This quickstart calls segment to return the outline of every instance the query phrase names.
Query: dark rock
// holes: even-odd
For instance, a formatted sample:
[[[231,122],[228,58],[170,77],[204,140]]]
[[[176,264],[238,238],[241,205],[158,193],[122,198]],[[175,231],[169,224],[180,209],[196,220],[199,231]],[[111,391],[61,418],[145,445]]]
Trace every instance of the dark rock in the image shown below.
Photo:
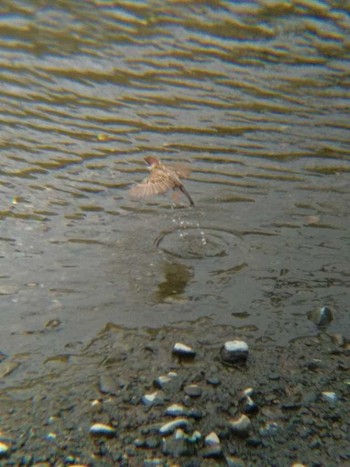
[[[240,404],[242,412],[247,413],[245,414],[250,414],[258,412],[259,408],[257,404],[254,402],[250,396],[248,396],[241,400]]]
[[[281,404],[281,408],[284,410],[292,411],[293,410],[297,410],[301,407],[301,403],[296,402],[292,401],[287,401]]]
[[[258,447],[262,445],[262,441],[260,439],[256,438],[252,438],[254,437],[247,439],[246,443],[247,443],[248,446],[254,447]]]
[[[173,345],[172,353],[175,355],[181,357],[194,358],[196,354],[196,352],[190,347],[182,343],[177,343]]]
[[[333,319],[332,311],[331,311],[328,307],[324,306],[316,310],[311,311],[308,315],[309,320],[313,321],[318,327],[323,328],[321,327],[326,327]]]
[[[243,341],[237,340],[229,341],[225,343],[221,350],[221,358],[224,363],[228,364],[232,364],[245,363],[248,357],[249,348],[247,344]]]
[[[198,420],[202,418],[203,418],[204,414],[203,413],[200,409],[191,409],[187,411],[187,416],[195,419]]]

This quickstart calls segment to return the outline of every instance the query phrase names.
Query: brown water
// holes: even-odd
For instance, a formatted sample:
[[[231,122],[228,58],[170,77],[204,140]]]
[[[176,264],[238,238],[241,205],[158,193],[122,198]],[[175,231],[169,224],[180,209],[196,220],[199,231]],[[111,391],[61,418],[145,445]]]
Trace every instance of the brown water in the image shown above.
[[[21,376],[35,370],[46,358],[71,351],[88,342],[108,323],[124,326],[160,326],[186,321],[190,327],[205,317],[216,323],[233,325],[250,340],[286,345],[291,339],[320,332],[307,317],[309,311],[326,304],[333,309],[334,318],[327,331],[348,334],[350,236],[349,232],[350,172],[349,133],[350,5],[340,1],[180,2],[149,2],[2,0],[0,8],[0,128],[1,252],[0,351],[21,362]],[[153,154],[168,162],[189,162],[194,170],[185,185],[196,203],[194,208],[173,209],[170,195],[139,202],[128,199],[127,188],[147,175],[142,157]]]

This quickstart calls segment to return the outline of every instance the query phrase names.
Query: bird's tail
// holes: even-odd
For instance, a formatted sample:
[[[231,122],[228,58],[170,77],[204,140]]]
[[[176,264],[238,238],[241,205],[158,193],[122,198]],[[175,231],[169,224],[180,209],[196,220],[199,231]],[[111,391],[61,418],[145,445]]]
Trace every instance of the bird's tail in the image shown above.
[[[181,185],[177,188],[179,188],[183,194],[187,197],[189,201],[191,206],[194,206],[194,203],[191,197],[187,191],[184,187],[185,186]]]

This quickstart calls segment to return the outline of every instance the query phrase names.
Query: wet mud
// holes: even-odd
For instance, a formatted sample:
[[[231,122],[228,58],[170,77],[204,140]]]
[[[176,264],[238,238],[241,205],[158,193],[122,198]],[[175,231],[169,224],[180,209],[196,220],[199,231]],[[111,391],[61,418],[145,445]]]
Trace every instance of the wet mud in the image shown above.
[[[1,459],[1,466],[24,465],[52,466],[75,465],[99,466],[291,466],[298,463],[309,466],[350,466],[349,435],[350,347],[345,337],[321,332],[316,336],[296,339],[284,347],[252,342],[236,328],[215,325],[209,318],[158,329],[125,329],[109,324],[97,338],[79,352],[68,353],[50,362],[50,369],[43,375],[16,386],[10,384],[11,374],[1,380],[9,385],[0,392],[1,431],[0,440],[7,448]],[[234,365],[227,365],[222,359],[221,351],[224,342],[241,339],[249,345],[248,360]],[[190,346],[195,354],[186,358],[173,353],[173,347],[178,341]]]

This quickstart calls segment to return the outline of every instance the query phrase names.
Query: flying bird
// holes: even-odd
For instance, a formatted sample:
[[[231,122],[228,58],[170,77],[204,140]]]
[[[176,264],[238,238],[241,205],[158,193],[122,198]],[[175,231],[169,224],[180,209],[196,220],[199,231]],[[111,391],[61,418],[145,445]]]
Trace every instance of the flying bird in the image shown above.
[[[159,194],[163,194],[172,189],[175,190],[180,190],[187,198],[191,206],[194,206],[194,202],[181,181],[181,178],[186,178],[189,174],[189,169],[184,167],[178,167],[162,164],[159,159],[153,156],[146,156],[144,159],[150,171],[150,175],[140,183],[136,185],[129,190],[129,194],[133,197],[137,198],[141,198]]]

